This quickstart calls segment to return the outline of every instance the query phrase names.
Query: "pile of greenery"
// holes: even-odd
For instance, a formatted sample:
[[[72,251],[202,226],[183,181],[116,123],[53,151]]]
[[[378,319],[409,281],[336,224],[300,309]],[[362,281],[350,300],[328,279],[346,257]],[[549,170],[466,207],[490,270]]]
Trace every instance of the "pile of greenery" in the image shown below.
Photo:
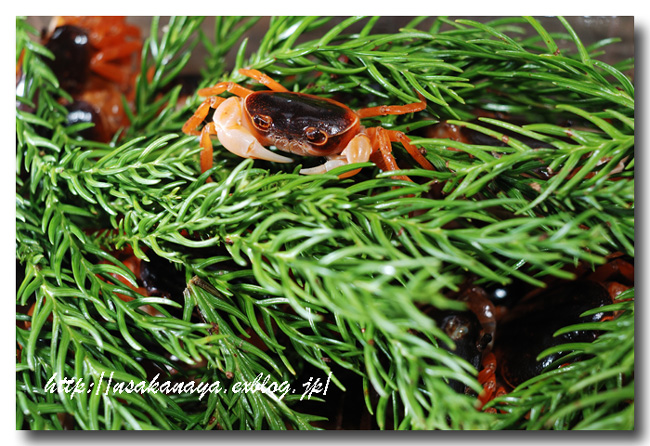
[[[634,85],[625,73],[634,67],[629,59],[611,66],[597,59],[615,38],[585,46],[566,20],[559,18],[566,32],[549,34],[535,18],[508,18],[481,23],[469,20],[417,19],[391,34],[375,33],[376,18],[273,17],[257,50],[247,50],[247,33],[262,22],[250,17],[217,17],[212,36],[203,30],[201,17],[154,20],[143,48],[141,72],[132,106],[131,125],[107,144],[83,139],[79,134],[88,124],[67,126],[62,99],[69,98],[45,61],[52,57],[26,19],[16,19],[17,49],[26,88],[17,95],[16,129],[17,429],[328,429],[342,409],[333,394],[357,399],[353,412],[369,414],[363,426],[384,429],[629,429],[634,427],[634,305],[632,288],[611,306],[619,316],[596,327],[603,333],[594,343],[570,346],[584,360],[538,376],[490,404],[497,413],[476,410],[476,396],[457,393],[448,383],[453,378],[480,392],[476,369],[448,349],[450,339],[422,309],[461,307],[450,297],[467,280],[486,287],[518,280],[540,287],[548,278],[571,279],[570,268],[580,263],[598,266],[614,251],[634,258]],[[179,132],[203,98],[182,98],[178,77],[198,45],[208,50],[200,86],[231,80],[258,89],[236,71],[243,67],[262,70],[292,90],[338,98],[354,108],[419,101],[416,92],[427,98],[428,109],[416,114],[371,118],[367,124],[405,131],[436,168],[405,170],[413,182],[396,179],[368,162],[360,174],[341,181],[336,174],[359,166],[347,166],[325,175],[299,176],[299,163],[283,165],[237,158],[215,141],[215,168],[202,174],[198,164],[199,139]],[[283,397],[256,392],[113,393],[114,384],[149,381],[158,373],[158,381],[221,383],[224,388],[263,375],[279,386],[286,381],[295,389]],[[186,279],[183,295],[144,297],[115,277],[121,275],[137,287],[137,278],[122,262],[125,249],[145,261],[162,256]],[[499,145],[470,144],[427,136],[425,128],[442,119],[505,142]],[[329,394],[315,393],[306,405],[303,385],[311,377],[329,383]],[[54,375],[85,382],[87,392],[72,393],[50,381]],[[401,167],[414,165],[397,142],[393,149]],[[224,62],[231,50],[237,54],[234,68]],[[530,139],[544,143],[531,148]]]

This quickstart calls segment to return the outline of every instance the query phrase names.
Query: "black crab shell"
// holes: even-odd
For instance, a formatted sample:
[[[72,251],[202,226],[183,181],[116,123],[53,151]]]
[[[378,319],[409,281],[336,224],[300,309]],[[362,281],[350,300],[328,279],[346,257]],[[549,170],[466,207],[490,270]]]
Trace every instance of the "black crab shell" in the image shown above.
[[[538,360],[537,356],[547,348],[566,343],[579,342],[591,342],[597,338],[600,333],[592,330],[580,330],[568,332],[558,336],[554,336],[555,331],[570,325],[589,322],[598,322],[611,313],[598,312],[589,316],[581,316],[585,311],[609,304],[613,301],[606,289],[598,283],[586,279],[573,282],[560,284],[517,303],[499,323],[494,347],[500,374],[513,388],[546,370],[551,364],[569,351],[555,353]]]

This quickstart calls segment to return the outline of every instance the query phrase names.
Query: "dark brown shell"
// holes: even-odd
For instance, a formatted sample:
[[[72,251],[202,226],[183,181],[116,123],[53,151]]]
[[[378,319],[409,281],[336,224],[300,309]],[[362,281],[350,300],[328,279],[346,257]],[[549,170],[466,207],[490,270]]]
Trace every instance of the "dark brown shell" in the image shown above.
[[[54,60],[45,59],[56,76],[59,80],[63,89],[70,93],[75,93],[81,90],[85,81],[88,77],[91,54],[91,48],[88,36],[85,30],[71,25],[65,25],[56,28],[51,36],[45,44],[46,48],[50,50],[54,55]]]
[[[352,137],[359,131],[359,118],[350,108],[336,101],[326,98],[300,93],[290,92],[260,91],[249,95],[245,99],[245,109],[248,115],[248,120],[261,137],[263,145],[275,145],[282,150],[281,145],[298,144],[307,147],[311,155],[322,156],[341,151]],[[310,141],[307,136],[310,130],[316,129],[327,136],[326,142]],[[257,115],[271,118],[270,126],[263,128],[255,125]]]
[[[432,308],[426,311],[427,315],[434,319],[439,328],[452,340],[455,348],[451,349],[444,343],[439,343],[440,347],[464,359],[474,366],[478,372],[481,363],[482,353],[486,343],[490,341],[491,336],[484,340],[482,336],[482,328],[478,318],[472,311],[438,310],[440,309]],[[451,388],[460,393],[467,392],[466,385],[459,381],[453,380],[449,383]]]
[[[177,302],[183,302],[183,292],[186,287],[186,281],[184,272],[176,268],[173,263],[153,252],[147,254],[150,262],[142,261],[140,268],[140,278],[149,295],[156,296],[162,296],[173,300]]]
[[[601,312],[583,317],[579,316],[585,311],[609,304],[613,301],[605,288],[596,282],[584,280],[559,284],[552,288],[523,300],[516,304],[499,323],[494,346],[500,374],[508,384],[514,387],[543,372],[548,366],[567,352],[552,354],[538,361],[537,357],[541,352],[550,347],[571,342],[592,342],[600,334],[594,330],[587,331],[583,330],[570,332],[554,337],[554,333],[561,328],[580,323],[601,321],[607,313]]]

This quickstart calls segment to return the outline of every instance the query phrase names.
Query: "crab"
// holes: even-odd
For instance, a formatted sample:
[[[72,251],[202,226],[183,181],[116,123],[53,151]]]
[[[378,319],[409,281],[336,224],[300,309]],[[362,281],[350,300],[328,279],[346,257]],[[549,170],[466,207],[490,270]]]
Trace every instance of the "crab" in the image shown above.
[[[54,59],[45,59],[48,65],[57,78],[61,87],[71,96],[71,100],[61,99],[68,112],[67,125],[82,123],[94,123],[93,127],[86,128],[78,133],[85,138],[96,141],[109,142],[120,129],[127,127],[130,123],[124,104],[124,97],[128,103],[132,103],[135,95],[135,81],[139,71],[142,42],[139,28],[126,22],[126,17],[82,16],[84,17],[55,17],[51,20],[48,31],[44,31],[42,43],[53,55]]]
[[[324,157],[326,161],[319,166],[301,169],[300,174],[314,174],[325,173],[340,166],[371,161],[384,171],[395,171],[399,168],[392,154],[392,142],[400,142],[415,161],[424,169],[433,170],[432,165],[403,132],[384,128],[379,126],[367,128],[360,123],[362,119],[375,116],[398,115],[422,111],[427,106],[424,98],[419,92],[420,102],[403,105],[395,105],[364,108],[355,111],[333,99],[302,93],[290,91],[267,75],[252,69],[240,69],[239,73],[253,79],[266,86],[268,90],[254,91],[233,82],[221,82],[212,87],[199,90],[198,95],[207,98],[198,107],[193,115],[187,120],[182,129],[185,134],[200,136],[201,155],[200,160],[202,173],[213,167],[213,147],[211,136],[216,135],[221,144],[229,151],[241,157],[266,160],[281,163],[290,163],[293,159],[268,149],[267,146],[275,146],[278,150],[300,156]],[[215,109],[213,119],[199,131],[198,127],[203,123],[211,109]],[[350,177],[358,173],[361,169],[354,169],[341,174],[340,178]],[[234,95],[226,99],[218,95],[228,92]],[[397,178],[409,180],[404,175]]]
[[[107,80],[118,84],[125,89],[131,86],[135,77],[133,66],[133,59],[138,59],[142,48],[140,30],[137,26],[126,23],[125,17],[90,16],[69,16],[64,17],[55,17],[51,22],[44,40],[46,46],[55,56],[52,68],[59,79],[63,79],[65,89],[82,88],[89,71]],[[139,67],[139,59],[134,64]]]
[[[483,406],[496,397],[506,394],[510,390],[539,375],[546,370],[559,369],[581,358],[575,356],[560,364],[566,351],[557,351],[543,357],[539,356],[543,351],[566,343],[583,342],[592,342],[600,335],[599,331],[579,329],[555,335],[558,330],[571,325],[607,321],[617,318],[616,312],[606,310],[583,315],[588,310],[607,306],[617,301],[619,295],[634,286],[634,266],[621,252],[608,256],[608,262],[591,272],[587,264],[580,265],[572,271],[576,276],[575,280],[550,281],[545,288],[534,288],[515,282],[509,286],[498,286],[487,292],[476,285],[471,287],[468,297],[475,298],[474,294],[487,296],[494,304],[490,311],[484,312],[478,304],[467,299],[470,308],[481,319],[484,329],[494,336],[494,346],[482,357],[482,367],[477,379],[484,389],[479,396],[479,408]],[[496,408],[492,407],[486,411],[495,412]],[[486,317],[491,312],[494,317]]]

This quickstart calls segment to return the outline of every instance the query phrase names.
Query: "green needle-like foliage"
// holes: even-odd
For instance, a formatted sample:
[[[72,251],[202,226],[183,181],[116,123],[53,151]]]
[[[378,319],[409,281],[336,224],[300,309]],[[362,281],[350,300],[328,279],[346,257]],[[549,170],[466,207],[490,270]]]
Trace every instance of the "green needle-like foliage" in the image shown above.
[[[466,280],[485,286],[519,280],[538,286],[551,278],[571,279],[570,268],[581,262],[597,267],[614,251],[634,258],[634,86],[625,73],[631,62],[610,66],[597,59],[607,41],[586,46],[563,18],[566,33],[548,33],[535,18],[506,18],[483,24],[472,20],[418,19],[392,34],[375,33],[376,18],[275,17],[254,52],[245,37],[258,18],[218,17],[213,36],[201,29],[202,18],[171,18],[165,27],[155,18],[142,52],[141,74],[136,82],[131,124],[108,145],[78,137],[85,124],[66,127],[63,99],[70,99],[44,61],[53,57],[23,18],[16,21],[17,57],[22,54],[23,89],[17,93],[16,135],[17,383],[17,429],[311,429],[319,426],[323,406],[338,404],[323,393],[314,407],[301,401],[307,377],[317,377],[366,401],[356,411],[369,411],[376,427],[386,429],[630,429],[634,427],[634,305],[632,288],[611,305],[618,317],[593,327],[604,333],[592,344],[571,345],[571,355],[585,359],[540,375],[491,403],[497,413],[476,410],[476,396],[455,393],[448,380],[460,381],[479,393],[476,369],[450,350],[451,340],[426,313],[426,308],[464,308],[451,297]],[[418,114],[372,118],[367,124],[405,131],[436,168],[405,170],[413,182],[398,180],[367,162],[359,175],[341,181],[336,175],[358,166],[347,166],[323,175],[304,176],[297,173],[305,158],[290,166],[236,158],[215,141],[215,168],[200,173],[198,140],[179,131],[203,98],[181,98],[176,79],[199,44],[208,51],[201,86],[224,80],[247,82],[236,70],[245,67],[261,70],[296,91],[338,98],[353,108],[418,101],[418,92],[428,100],[427,110]],[[187,283],[183,295],[148,297],[137,290],[138,278],[127,268],[124,253],[131,251],[146,264],[156,255],[170,262]],[[261,376],[294,389],[283,397],[255,392],[190,392],[196,386],[219,382],[223,388]],[[500,145],[471,144],[432,137],[424,130],[441,119],[497,139]],[[114,386],[153,380],[186,386],[177,392],[114,392]],[[66,392],[64,382],[54,389],[46,386],[54,374],[85,383],[89,392]],[[399,143],[393,148],[400,167],[414,165]],[[344,386],[342,372],[356,376],[355,386]],[[236,67],[226,67],[225,56],[236,51]],[[572,43],[572,50],[560,50],[559,41]],[[474,110],[484,110],[484,117],[475,120]]]

